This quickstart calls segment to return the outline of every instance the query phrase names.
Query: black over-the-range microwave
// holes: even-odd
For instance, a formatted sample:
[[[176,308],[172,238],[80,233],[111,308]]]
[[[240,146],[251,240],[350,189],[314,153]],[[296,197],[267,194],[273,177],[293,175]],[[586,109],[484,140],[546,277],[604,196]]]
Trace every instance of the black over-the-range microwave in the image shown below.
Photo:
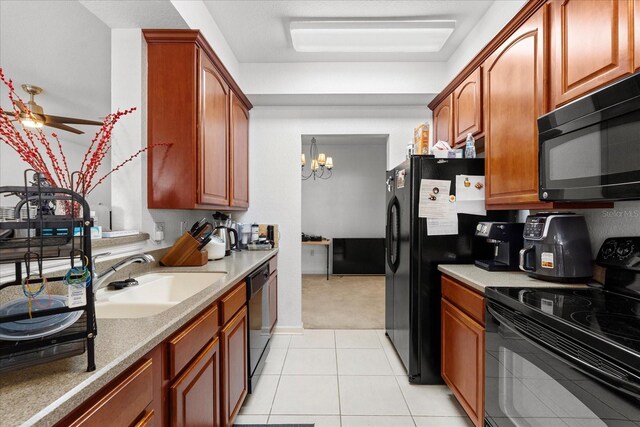
[[[640,73],[637,73],[559,108],[538,119],[539,143],[539,198],[544,201],[640,200]]]

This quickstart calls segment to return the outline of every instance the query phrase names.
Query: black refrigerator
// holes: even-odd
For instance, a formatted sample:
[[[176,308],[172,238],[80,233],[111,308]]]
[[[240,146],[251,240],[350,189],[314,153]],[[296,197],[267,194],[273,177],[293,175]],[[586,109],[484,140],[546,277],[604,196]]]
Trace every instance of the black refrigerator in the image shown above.
[[[427,220],[418,216],[418,209],[421,179],[451,180],[450,194],[455,195],[455,181],[457,175],[484,175],[484,159],[439,159],[416,155],[387,172],[387,202],[385,284],[385,324],[386,334],[392,343],[406,368],[410,382],[418,384],[439,384],[443,382],[440,373],[440,337],[441,275],[437,268],[439,264],[472,264],[475,259],[492,259],[492,248],[485,240],[474,236],[478,222],[487,220],[504,221],[509,220],[509,212],[488,211],[487,216],[458,214],[458,235],[428,235]]]

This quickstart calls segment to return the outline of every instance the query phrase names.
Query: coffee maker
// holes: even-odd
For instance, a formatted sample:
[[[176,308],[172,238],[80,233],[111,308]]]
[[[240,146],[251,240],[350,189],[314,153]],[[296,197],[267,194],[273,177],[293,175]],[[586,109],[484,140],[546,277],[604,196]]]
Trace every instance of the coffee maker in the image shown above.
[[[489,271],[515,271],[519,269],[519,253],[523,246],[523,235],[524,223],[494,222],[481,222],[477,225],[475,235],[486,238],[488,242],[494,244],[494,258],[490,260],[476,260],[474,265]]]

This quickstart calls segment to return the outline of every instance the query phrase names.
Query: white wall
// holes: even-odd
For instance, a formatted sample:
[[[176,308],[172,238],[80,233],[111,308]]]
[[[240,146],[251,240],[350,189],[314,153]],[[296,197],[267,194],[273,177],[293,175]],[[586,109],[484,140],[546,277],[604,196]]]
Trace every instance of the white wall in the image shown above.
[[[329,180],[317,180],[309,179],[302,182],[302,231],[308,234],[320,235],[331,238],[384,237],[385,217],[385,196],[386,144],[372,143],[321,144],[322,138],[318,137],[319,149],[333,158],[335,164],[334,173]],[[322,274],[326,272],[326,249],[322,247],[302,245],[302,274]],[[303,144],[303,152],[309,154],[309,144]]]
[[[28,96],[19,86],[25,82],[43,87],[45,91],[36,97],[36,102],[43,107],[46,113],[53,115],[76,117],[98,120],[110,112],[110,29],[76,1],[0,1],[0,64],[7,78],[13,79],[17,94],[27,102]],[[93,136],[99,128],[95,126],[77,126],[86,134],[77,135],[47,127],[42,129],[48,137],[53,132],[58,133],[71,171],[77,170]],[[22,172],[28,167],[6,143],[0,143],[0,185],[23,185]],[[92,207],[100,203],[110,204],[110,180],[108,179],[87,197]],[[10,107],[4,84],[0,90],[0,104],[6,109]],[[110,170],[110,156],[107,156],[97,175],[102,176]]]
[[[527,0],[496,0],[479,20],[475,27],[470,31],[468,35],[449,58],[446,65],[446,74],[444,83],[441,89],[452,80],[507,23],[520,10]]]
[[[413,139],[413,127],[426,120],[431,120],[426,108],[391,107],[256,107],[251,111],[250,130],[250,161],[251,167],[250,182],[251,204],[248,212],[236,216],[240,222],[278,223],[281,234],[279,261],[279,328],[302,328],[301,313],[301,246],[300,235],[302,228],[301,212],[302,204],[300,169],[300,147],[301,135],[324,134],[389,134],[389,141],[387,151],[387,169],[404,160],[406,144]]]
[[[608,209],[591,209],[577,211],[585,216],[590,235],[593,255],[596,256],[599,249],[604,240],[609,237],[640,236],[640,201],[615,202],[614,208]]]

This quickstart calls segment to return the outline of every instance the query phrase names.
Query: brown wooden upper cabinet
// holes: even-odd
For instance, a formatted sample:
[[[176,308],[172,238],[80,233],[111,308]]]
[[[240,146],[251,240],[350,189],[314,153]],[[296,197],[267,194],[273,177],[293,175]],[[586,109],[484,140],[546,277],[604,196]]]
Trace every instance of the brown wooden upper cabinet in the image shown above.
[[[484,84],[485,144],[486,204],[489,209],[508,209],[523,205],[527,208],[544,207],[538,196],[538,136],[536,119],[545,112],[546,95],[544,86],[546,65],[545,48],[545,31],[546,7],[536,12],[487,58],[483,66],[484,72]]]
[[[478,68],[458,86],[453,93],[454,140],[456,144],[465,142],[468,133],[472,133],[475,138],[482,133],[483,128],[482,123],[482,99],[481,95],[482,91],[481,79],[482,73],[480,68]]]
[[[556,107],[587,93],[633,71],[633,48],[630,43],[634,35],[633,26],[633,2],[626,0],[552,0],[551,5],[552,23],[551,27],[552,53],[553,60],[551,64],[551,98],[552,106]]]
[[[230,146],[231,150],[232,168],[231,206],[239,208],[248,208],[249,202],[249,114],[247,109],[239,99],[232,93],[231,100],[231,142]]]
[[[439,141],[445,141],[452,145],[453,145],[453,95],[450,95],[434,108],[433,112],[434,132],[434,138],[433,140],[434,144]]]
[[[164,209],[211,209],[242,210],[249,207],[248,176],[248,135],[250,103],[202,35],[197,30],[143,30],[147,42],[148,68],[148,144],[167,143],[174,144],[168,149],[150,150],[148,158],[148,207]]]
[[[230,201],[229,186],[229,119],[230,91],[228,86],[217,71],[214,64],[203,52],[199,51],[200,61],[200,141],[198,145],[198,163],[199,173],[198,198],[197,203],[202,204],[228,206]]]

